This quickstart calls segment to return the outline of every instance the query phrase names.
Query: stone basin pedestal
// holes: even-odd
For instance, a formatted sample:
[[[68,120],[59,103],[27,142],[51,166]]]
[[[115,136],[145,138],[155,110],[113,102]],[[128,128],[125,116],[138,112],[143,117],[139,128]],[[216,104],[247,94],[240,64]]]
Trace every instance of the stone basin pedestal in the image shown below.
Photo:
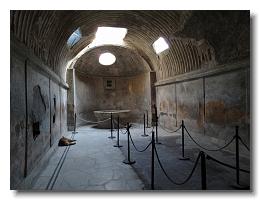
[[[119,115],[121,125],[125,125],[126,119],[129,118],[129,114],[130,110],[97,110],[99,111],[94,111],[94,114],[97,119],[97,121],[101,121],[98,125],[97,127],[100,128],[105,128],[110,129],[111,125],[111,119],[107,120],[106,119],[110,118],[112,112],[112,115],[114,123],[114,129],[118,128],[117,127],[117,119]],[[104,121],[103,123],[102,121]]]

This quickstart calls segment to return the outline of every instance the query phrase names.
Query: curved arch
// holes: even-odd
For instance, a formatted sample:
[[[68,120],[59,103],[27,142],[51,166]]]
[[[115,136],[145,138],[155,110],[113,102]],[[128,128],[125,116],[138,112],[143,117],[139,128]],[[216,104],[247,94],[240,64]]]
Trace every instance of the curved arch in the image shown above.
[[[126,45],[139,53],[146,61],[154,72],[156,72],[158,79],[166,79],[173,76],[202,68],[206,66],[216,66],[218,62],[222,64],[226,60],[233,60],[241,55],[245,57],[248,55],[248,45],[244,45],[245,48],[231,46],[240,37],[229,37],[227,41],[223,39],[224,35],[219,39],[215,37],[216,33],[213,31],[216,27],[226,33],[231,31],[235,36],[237,27],[243,29],[238,25],[234,23],[245,15],[239,14],[232,16],[228,12],[198,11],[144,11],[140,10],[130,11],[105,11],[101,11],[11,11],[11,30],[15,37],[30,49],[48,66],[64,79],[67,62],[74,58],[81,50],[92,42],[96,30],[98,26],[106,26],[123,27],[128,29],[128,33],[125,38]],[[169,43],[170,49],[162,53],[158,57],[153,50],[152,45],[160,36],[166,38]],[[80,26],[83,38],[72,48],[68,48],[66,43],[69,36]],[[235,48],[233,50],[226,51],[223,44],[226,42],[230,45],[230,49]],[[245,36],[247,32],[240,31],[241,38]],[[209,16],[209,20],[205,20],[205,16]],[[218,21],[219,17],[222,20]],[[226,55],[221,57],[222,54]]]
[[[70,67],[76,69],[76,71],[83,71],[87,74],[95,76],[102,76],[100,75],[107,76],[132,76],[137,75],[141,73],[152,71],[149,65],[138,52],[126,46],[114,45],[104,45],[89,49],[80,57],[75,61],[73,63]],[[108,66],[101,65],[98,61],[99,55],[106,52],[109,52],[116,56],[116,62],[108,67]]]
[[[33,50],[35,54],[39,57],[59,75],[64,74],[66,63],[74,57],[78,52],[92,41],[97,26],[116,26],[128,28],[128,33],[125,39],[126,44],[136,49],[155,71],[158,66],[158,56],[155,54],[151,45],[160,36],[168,36],[169,33],[174,33],[180,29],[186,18],[188,18],[191,12],[187,11],[11,11],[11,29],[16,37],[27,46]],[[71,49],[68,48],[66,44],[68,38],[79,26],[82,31],[82,35],[87,39],[80,40],[76,46]]]

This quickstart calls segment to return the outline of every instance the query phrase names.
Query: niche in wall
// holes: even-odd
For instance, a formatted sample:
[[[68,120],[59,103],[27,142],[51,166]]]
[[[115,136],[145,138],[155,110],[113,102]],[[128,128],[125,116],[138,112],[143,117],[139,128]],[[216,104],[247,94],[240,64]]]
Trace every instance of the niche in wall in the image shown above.
[[[103,79],[104,87],[106,89],[110,89],[111,90],[115,89],[115,80],[113,79]]]
[[[34,140],[37,138],[40,133],[40,123],[38,122],[34,122],[33,125],[33,136]]]
[[[39,85],[36,85],[33,89],[33,107],[31,115],[32,119],[33,137],[34,141],[37,138],[40,133],[40,126],[44,116],[46,112],[46,105],[44,97],[42,93],[41,88]]]

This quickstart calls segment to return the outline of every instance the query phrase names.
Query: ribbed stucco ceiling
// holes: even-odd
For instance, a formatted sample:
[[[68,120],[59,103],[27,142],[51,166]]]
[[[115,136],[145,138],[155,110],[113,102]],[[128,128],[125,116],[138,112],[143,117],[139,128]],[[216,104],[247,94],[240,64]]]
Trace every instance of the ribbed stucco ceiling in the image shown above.
[[[176,75],[181,74],[207,66],[211,67],[216,65],[218,61],[222,62],[237,59],[239,56],[248,57],[249,47],[249,25],[248,21],[249,12],[241,11],[234,12],[232,11],[11,11],[11,34],[28,47],[48,66],[64,79],[66,67],[69,60],[76,56],[79,52],[93,41],[98,26],[110,26],[127,28],[128,32],[125,38],[125,47],[129,49],[144,60],[152,70],[156,71],[157,80],[165,79]],[[152,47],[153,42],[159,38],[164,36],[170,47],[169,49],[157,56]],[[71,34],[80,27],[82,33],[82,37],[80,41],[70,49],[67,45],[67,41]]]
[[[88,75],[108,77],[114,76],[134,76],[146,72],[151,71],[151,70],[145,60],[138,54],[128,48],[116,46],[102,46],[93,49],[87,52],[81,57],[77,61],[74,66],[77,72]],[[105,52],[109,52],[116,56],[116,62],[111,65],[107,66],[99,64],[99,56],[103,53],[107,53]]]
[[[16,37],[28,47],[49,66],[55,70],[58,74],[63,75],[65,71],[65,67],[68,61],[93,40],[96,30],[98,26],[108,26],[123,27],[128,29],[128,33],[125,39],[126,46],[134,50],[147,61],[147,63],[153,67],[158,66],[158,58],[152,48],[152,43],[160,36],[168,37],[177,31],[181,29],[185,21],[190,15],[190,11],[11,11],[11,30]],[[78,44],[71,49],[67,48],[67,40],[69,37],[79,26],[82,31],[83,37]]]

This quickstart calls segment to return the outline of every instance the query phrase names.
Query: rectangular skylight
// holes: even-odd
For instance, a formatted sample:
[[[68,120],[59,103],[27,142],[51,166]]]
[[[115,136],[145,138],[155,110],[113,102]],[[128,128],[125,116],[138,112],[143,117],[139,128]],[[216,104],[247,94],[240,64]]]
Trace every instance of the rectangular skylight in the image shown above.
[[[125,37],[127,33],[127,29],[126,28],[110,27],[98,27],[95,37],[94,41],[92,42],[96,45],[95,46],[107,44],[116,45],[121,45],[123,44],[123,40]]]
[[[71,47],[77,43],[81,38],[82,37],[81,32],[79,27],[77,30],[73,32],[67,41],[67,43],[69,46],[70,47]]]
[[[153,43],[153,47],[157,55],[158,54],[159,54],[169,48],[169,46],[163,37],[159,37],[159,39],[158,39]]]
[[[72,59],[68,62],[67,67],[68,68],[78,59],[84,54],[92,48],[103,45],[124,45],[124,41],[123,40],[125,37],[127,33],[127,29],[126,28],[110,27],[98,27],[97,31],[95,35],[95,39],[89,45],[84,48]],[[73,36],[75,35],[73,32]]]

